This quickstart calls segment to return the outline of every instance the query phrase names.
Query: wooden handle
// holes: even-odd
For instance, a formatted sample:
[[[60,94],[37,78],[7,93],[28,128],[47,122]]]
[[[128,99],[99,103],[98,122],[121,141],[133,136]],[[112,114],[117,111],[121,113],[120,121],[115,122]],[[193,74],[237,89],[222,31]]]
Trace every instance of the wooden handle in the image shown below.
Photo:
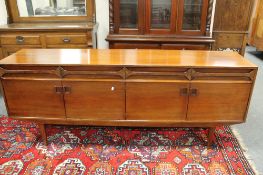
[[[56,94],[57,93],[58,94],[62,94],[64,92],[63,87],[59,86],[55,86],[54,89]]]
[[[71,87],[67,86],[64,86],[63,89],[65,94],[70,94],[71,92]]]
[[[180,91],[180,95],[183,96],[188,96],[188,88],[181,88]]]
[[[195,96],[193,97],[198,96],[198,89],[191,89],[190,92],[190,96]]]

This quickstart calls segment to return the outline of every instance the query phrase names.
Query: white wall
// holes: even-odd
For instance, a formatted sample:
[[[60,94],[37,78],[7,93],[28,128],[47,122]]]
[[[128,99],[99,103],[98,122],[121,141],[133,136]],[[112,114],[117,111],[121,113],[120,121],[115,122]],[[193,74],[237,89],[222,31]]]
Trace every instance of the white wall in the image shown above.
[[[109,32],[109,0],[96,0],[96,18],[98,25],[99,23],[98,34],[98,48],[101,49],[108,48],[108,42],[105,41],[106,38]]]
[[[0,0],[0,26],[2,24],[6,24],[7,22],[7,15],[6,11],[5,2],[4,0]]]

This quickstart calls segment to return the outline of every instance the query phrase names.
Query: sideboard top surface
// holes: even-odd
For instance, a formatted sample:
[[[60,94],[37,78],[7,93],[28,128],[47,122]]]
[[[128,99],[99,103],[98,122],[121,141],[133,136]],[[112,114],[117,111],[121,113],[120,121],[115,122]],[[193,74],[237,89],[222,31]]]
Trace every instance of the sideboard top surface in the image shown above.
[[[103,50],[83,49],[23,49],[18,52],[0,61],[0,65],[30,65],[34,66],[39,65],[46,65],[77,66],[139,66],[184,67],[215,67],[238,68],[256,68],[257,66],[249,62],[237,53],[233,52],[211,51],[190,51],[168,50],[113,50],[107,49]]]

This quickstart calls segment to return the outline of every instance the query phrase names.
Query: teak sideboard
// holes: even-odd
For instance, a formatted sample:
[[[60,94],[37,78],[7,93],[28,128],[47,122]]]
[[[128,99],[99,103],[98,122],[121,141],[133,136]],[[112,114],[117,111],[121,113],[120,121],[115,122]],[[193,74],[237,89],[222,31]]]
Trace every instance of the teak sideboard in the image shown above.
[[[0,72],[2,88],[9,116],[16,119],[33,121],[39,124],[44,143],[48,144],[45,129],[45,124],[57,124],[103,126],[155,127],[205,127],[210,128],[209,145],[215,127],[219,125],[231,125],[245,122],[249,104],[257,71],[257,67],[249,62],[237,53],[233,52],[207,51],[144,50],[109,50],[69,49],[24,49],[0,61]]]

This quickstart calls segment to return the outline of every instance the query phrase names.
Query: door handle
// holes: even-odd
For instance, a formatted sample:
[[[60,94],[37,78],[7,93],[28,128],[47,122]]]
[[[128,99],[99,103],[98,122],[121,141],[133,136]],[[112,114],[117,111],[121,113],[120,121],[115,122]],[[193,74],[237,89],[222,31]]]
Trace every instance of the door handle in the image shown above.
[[[63,89],[65,94],[70,94],[71,92],[71,87],[67,86],[64,86]]]
[[[190,96],[195,96],[193,97],[198,96],[198,89],[191,89],[190,92]]]
[[[64,92],[63,87],[59,86],[55,86],[54,89],[56,94],[57,93],[58,94],[62,94]]]
[[[183,96],[188,96],[188,88],[181,88],[180,91],[180,95]]]

